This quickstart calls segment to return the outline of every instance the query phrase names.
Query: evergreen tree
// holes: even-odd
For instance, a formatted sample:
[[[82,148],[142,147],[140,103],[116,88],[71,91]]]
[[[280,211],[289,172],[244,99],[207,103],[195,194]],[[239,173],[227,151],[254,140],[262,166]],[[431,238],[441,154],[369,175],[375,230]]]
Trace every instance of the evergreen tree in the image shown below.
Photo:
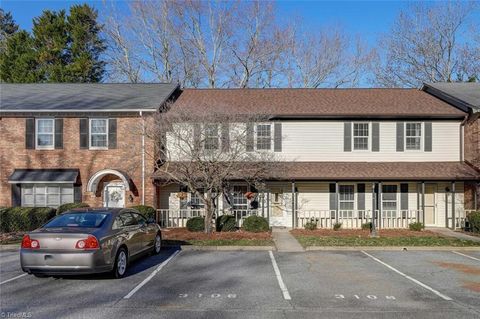
[[[10,12],[5,12],[1,7],[0,9],[0,31],[2,35],[10,36],[17,32],[19,27],[15,22]]]
[[[37,82],[41,80],[38,75],[37,68],[36,54],[33,48],[33,40],[27,31],[19,31],[10,36],[6,41],[5,49],[0,54],[0,79],[2,82],[15,83],[28,83]]]
[[[70,9],[70,14],[67,19],[70,44],[69,50],[70,60],[67,66],[67,77],[70,82],[100,82],[105,71],[105,62],[100,59],[101,54],[106,48],[104,40],[100,38],[100,34],[102,26],[98,24],[97,21],[98,12],[86,4],[81,5],[73,5]]]

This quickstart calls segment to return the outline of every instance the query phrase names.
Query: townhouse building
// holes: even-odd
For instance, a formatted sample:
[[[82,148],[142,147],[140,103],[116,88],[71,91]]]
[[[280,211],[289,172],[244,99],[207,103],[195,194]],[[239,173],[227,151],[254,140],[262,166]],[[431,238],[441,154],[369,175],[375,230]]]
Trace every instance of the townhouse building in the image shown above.
[[[300,227],[313,217],[321,227],[331,227],[336,222],[342,222],[343,226],[355,228],[374,217],[381,228],[406,228],[410,222],[421,221],[428,226],[460,227],[467,212],[478,208],[479,165],[475,160],[478,152],[478,119],[469,106],[462,106],[432,93],[426,85],[422,90],[412,89],[182,89],[173,84],[2,84],[0,118],[0,206],[57,206],[66,202],[83,201],[93,206],[131,206],[143,203],[157,207],[169,226],[182,226],[190,216],[202,210],[201,202],[182,185],[163,183],[163,178],[148,155],[155,152],[156,143],[145,138],[144,125],[168,101],[170,107],[204,113],[227,112],[231,114],[269,114],[268,119],[252,125],[247,137],[252,152],[272,152],[284,165],[265,179],[265,187],[257,189],[243,181],[232,181],[231,198],[219,198],[218,210],[227,210],[241,217],[252,213],[266,216],[273,226]],[[245,195],[250,192],[255,194],[254,198]],[[223,143],[220,135],[216,145]]]

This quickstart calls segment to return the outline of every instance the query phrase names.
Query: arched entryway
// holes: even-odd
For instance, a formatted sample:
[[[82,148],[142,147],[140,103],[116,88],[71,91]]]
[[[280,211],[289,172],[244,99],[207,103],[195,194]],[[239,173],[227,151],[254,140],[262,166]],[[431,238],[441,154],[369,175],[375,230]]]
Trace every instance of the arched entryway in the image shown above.
[[[95,194],[95,197],[101,197],[103,206],[106,207],[125,207],[130,195],[131,187],[131,180],[126,174],[118,170],[110,169],[105,169],[95,173],[90,179],[87,185],[87,191]]]

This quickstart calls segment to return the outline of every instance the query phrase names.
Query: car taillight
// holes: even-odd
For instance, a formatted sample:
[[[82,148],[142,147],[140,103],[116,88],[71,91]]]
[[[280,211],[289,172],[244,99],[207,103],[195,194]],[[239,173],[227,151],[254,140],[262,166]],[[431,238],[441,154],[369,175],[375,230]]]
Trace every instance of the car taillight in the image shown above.
[[[90,235],[85,239],[84,239],[77,241],[75,248],[78,249],[98,249],[99,247],[99,243],[96,237],[91,235]]]
[[[34,239],[31,239],[29,235],[24,235],[23,240],[22,238],[21,248],[30,249],[39,249],[40,247],[39,241]]]

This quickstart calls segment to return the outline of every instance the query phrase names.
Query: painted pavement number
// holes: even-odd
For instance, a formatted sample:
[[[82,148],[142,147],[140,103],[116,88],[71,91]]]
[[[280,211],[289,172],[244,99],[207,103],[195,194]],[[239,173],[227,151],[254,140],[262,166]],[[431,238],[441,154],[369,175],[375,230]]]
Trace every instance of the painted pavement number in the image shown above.
[[[194,298],[198,299],[201,298],[220,299],[235,299],[237,296],[237,294],[218,294],[220,293],[206,294],[199,293],[195,294],[180,294],[179,293],[178,298],[186,299],[184,298]]]
[[[353,295],[336,294],[333,296],[337,299],[343,299],[347,300],[348,299],[367,300],[396,300],[396,297],[391,295],[382,296],[372,295],[364,295],[366,296],[360,295],[355,294]]]

